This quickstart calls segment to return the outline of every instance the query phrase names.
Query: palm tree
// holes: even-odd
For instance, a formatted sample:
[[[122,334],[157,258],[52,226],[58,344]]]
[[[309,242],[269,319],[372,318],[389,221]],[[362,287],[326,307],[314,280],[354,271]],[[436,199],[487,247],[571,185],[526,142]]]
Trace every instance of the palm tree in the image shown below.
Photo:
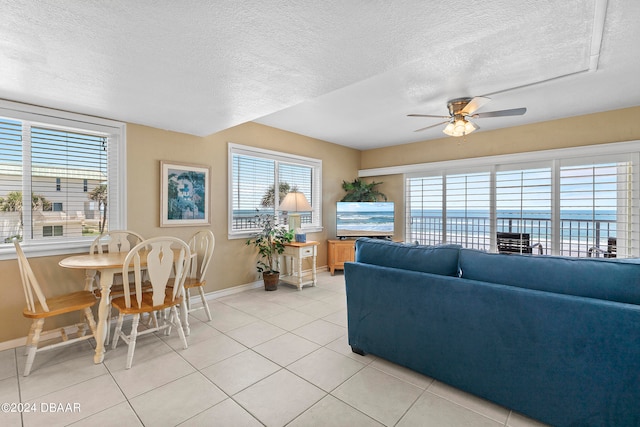
[[[106,223],[107,203],[108,192],[107,191],[107,184],[100,184],[91,191],[88,195],[90,200],[98,202],[98,207],[100,212],[99,229],[101,235],[104,231]]]
[[[266,207],[275,207],[275,194],[274,185],[272,185],[265,193],[262,198],[261,202],[261,206]],[[296,186],[292,189],[289,184],[285,182],[281,182],[279,185],[279,200],[282,201],[287,194],[292,191],[297,191]]]

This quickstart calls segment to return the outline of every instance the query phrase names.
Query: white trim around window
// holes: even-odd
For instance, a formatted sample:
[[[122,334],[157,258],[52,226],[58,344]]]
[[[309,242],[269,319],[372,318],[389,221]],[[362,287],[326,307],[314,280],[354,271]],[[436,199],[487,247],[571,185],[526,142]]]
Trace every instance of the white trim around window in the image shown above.
[[[126,124],[121,122],[24,104],[8,101],[0,100],[0,118],[19,121],[29,128],[35,126],[69,132],[77,132],[104,137],[107,142],[107,176],[109,229],[126,229]],[[52,238],[42,239],[24,238],[22,245],[26,254],[33,256],[46,256],[86,252],[94,238],[90,237],[73,237],[57,238],[54,234]],[[0,242],[0,260],[9,259],[14,259],[16,255],[13,245]],[[31,161],[27,157],[24,161]]]
[[[302,215],[302,228],[304,232],[317,232],[322,230],[322,160],[243,145],[229,142],[228,147],[228,235],[230,239],[250,237],[255,230],[251,225],[251,219],[258,213],[275,214],[277,221],[283,222],[284,218],[276,208],[280,204],[279,191],[273,191],[284,183],[296,188],[306,196],[313,209],[311,213]],[[273,202],[268,206],[259,202],[269,191]],[[238,169],[244,166],[244,171]]]

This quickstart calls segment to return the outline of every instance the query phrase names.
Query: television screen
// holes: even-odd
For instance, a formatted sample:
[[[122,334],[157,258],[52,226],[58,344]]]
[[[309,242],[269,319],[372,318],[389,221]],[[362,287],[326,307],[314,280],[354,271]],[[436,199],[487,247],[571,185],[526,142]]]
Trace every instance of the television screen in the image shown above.
[[[394,235],[394,202],[337,202],[336,231],[337,237],[389,237]]]

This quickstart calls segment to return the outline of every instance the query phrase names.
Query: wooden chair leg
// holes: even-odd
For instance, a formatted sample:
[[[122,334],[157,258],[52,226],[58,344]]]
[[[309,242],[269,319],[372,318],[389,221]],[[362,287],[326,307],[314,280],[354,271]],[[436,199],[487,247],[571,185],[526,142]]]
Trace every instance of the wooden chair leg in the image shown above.
[[[120,337],[121,332],[124,319],[124,315],[120,312],[115,330],[114,333],[112,345],[112,349],[116,349],[118,341]]]
[[[133,356],[134,354],[137,337],[137,330],[140,318],[140,314],[136,313],[138,314],[134,314],[133,319],[131,332],[129,336],[128,348],[127,357],[126,369],[130,369],[132,365]]]
[[[34,325],[35,327],[33,335],[31,338],[31,344],[28,350],[28,354],[25,366],[24,377],[28,376],[31,370],[36,353],[40,337],[41,332],[43,328],[44,323],[44,319],[42,318],[40,319],[34,320]]]
[[[187,309],[188,312],[190,312],[192,308],[191,308],[190,289],[185,288],[184,291],[185,298],[185,302]]]
[[[171,307],[172,316],[173,318],[180,337],[183,343],[183,349],[187,349],[188,345],[186,340],[186,336],[181,324],[180,315],[177,310],[176,306]]]
[[[24,355],[28,355],[30,347],[32,346],[33,336],[34,336],[37,325],[37,321],[38,320],[34,319],[31,324],[29,332],[27,337],[27,341],[25,347],[25,351]]]
[[[207,303],[206,298],[203,287],[199,286],[198,288],[199,292],[202,302],[208,321],[211,321],[212,319],[211,315],[210,310]]]
[[[90,329],[94,337],[95,338],[97,334],[97,327],[91,308],[85,308],[84,311],[85,317],[89,326]]]

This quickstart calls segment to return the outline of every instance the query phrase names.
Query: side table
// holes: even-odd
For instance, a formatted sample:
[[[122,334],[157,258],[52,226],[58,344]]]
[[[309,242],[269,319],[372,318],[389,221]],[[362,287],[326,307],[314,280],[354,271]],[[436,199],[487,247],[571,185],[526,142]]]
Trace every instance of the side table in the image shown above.
[[[280,280],[287,283],[297,286],[298,290],[302,290],[302,287],[309,284],[314,287],[317,283],[316,263],[317,253],[317,248],[320,242],[312,241],[308,241],[304,243],[294,242],[285,244],[285,249],[283,253],[287,270],[286,274],[281,274]],[[304,258],[311,258],[312,262],[312,266],[311,277],[304,277],[302,269],[302,263]],[[291,264],[286,263],[288,258]]]
[[[344,270],[344,262],[353,262],[355,257],[355,240],[328,240],[328,265],[331,275],[333,276],[336,269]]]

